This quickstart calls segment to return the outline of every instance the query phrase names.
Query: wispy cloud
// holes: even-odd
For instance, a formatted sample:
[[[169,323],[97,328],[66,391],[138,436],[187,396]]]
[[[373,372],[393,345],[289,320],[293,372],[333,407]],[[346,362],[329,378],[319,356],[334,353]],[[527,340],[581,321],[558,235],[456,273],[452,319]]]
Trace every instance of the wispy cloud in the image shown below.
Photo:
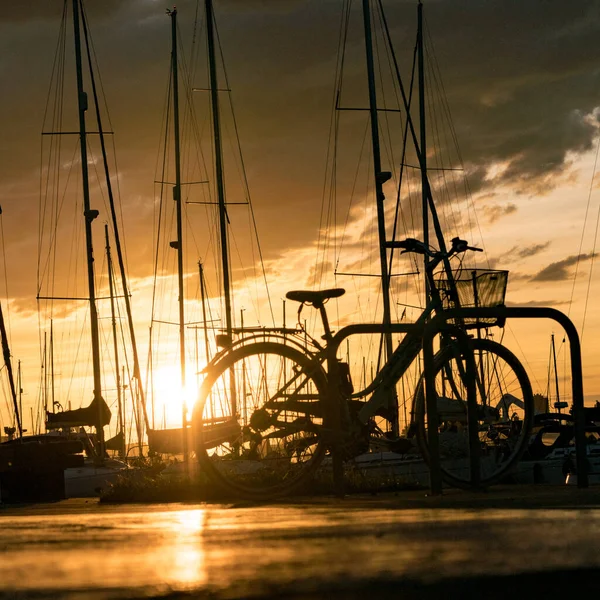
[[[568,280],[572,276],[570,268],[581,262],[590,260],[598,255],[596,254],[590,253],[588,254],[572,255],[560,261],[552,263],[544,268],[531,278],[531,281],[542,282],[561,281]]]
[[[482,209],[487,220],[490,224],[494,223],[503,217],[514,213],[518,210],[516,205],[513,203],[507,203],[509,204],[501,205],[498,204],[490,206],[486,206]]]
[[[564,305],[568,305],[571,303],[569,301],[565,301],[555,300],[532,300],[524,302],[507,302],[506,305],[510,307],[552,307]]]

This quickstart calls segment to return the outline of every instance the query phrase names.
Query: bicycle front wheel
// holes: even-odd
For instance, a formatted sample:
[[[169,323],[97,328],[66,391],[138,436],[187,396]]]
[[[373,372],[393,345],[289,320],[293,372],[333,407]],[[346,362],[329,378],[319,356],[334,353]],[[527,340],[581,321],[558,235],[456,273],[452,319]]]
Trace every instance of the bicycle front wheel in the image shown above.
[[[522,365],[513,353],[499,343],[486,339],[475,339],[471,341],[475,360],[478,444],[475,451],[479,453],[479,477],[474,477],[471,471],[467,413],[467,389],[465,381],[466,364],[456,344],[452,342],[436,354],[434,362],[438,420],[437,426],[439,437],[442,476],[449,485],[466,488],[476,485],[485,486],[498,482],[513,468],[526,449],[530,435],[534,417],[533,396],[529,379]],[[429,463],[428,431],[430,426],[427,420],[424,383],[422,378],[415,396],[415,417],[417,424],[417,440],[422,454]]]
[[[211,479],[236,495],[251,499],[267,499],[290,493],[309,479],[323,457],[325,450],[322,434],[326,387],[326,376],[320,364],[298,350],[284,344],[265,341],[238,348],[226,355],[209,371],[201,389],[200,396],[194,410],[193,421],[196,453],[201,467]]]

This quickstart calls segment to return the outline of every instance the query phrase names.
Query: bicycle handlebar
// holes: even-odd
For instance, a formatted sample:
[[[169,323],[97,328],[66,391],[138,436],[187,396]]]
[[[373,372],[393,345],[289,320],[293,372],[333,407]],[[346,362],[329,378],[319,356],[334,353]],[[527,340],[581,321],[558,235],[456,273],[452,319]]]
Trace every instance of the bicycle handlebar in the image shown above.
[[[410,252],[420,254],[427,255],[434,259],[441,259],[445,257],[450,257],[455,254],[461,253],[469,250],[480,252],[484,251],[480,248],[469,246],[467,241],[456,237],[451,240],[451,247],[445,254],[438,251],[434,251],[426,247],[424,243],[414,238],[408,238],[404,240],[388,242],[388,247],[402,249],[402,253]]]

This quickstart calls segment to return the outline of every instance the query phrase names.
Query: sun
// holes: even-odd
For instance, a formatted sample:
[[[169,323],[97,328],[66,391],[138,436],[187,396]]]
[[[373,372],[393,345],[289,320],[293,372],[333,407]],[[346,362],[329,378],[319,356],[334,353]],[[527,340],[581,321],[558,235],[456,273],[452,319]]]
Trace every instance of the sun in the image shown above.
[[[175,366],[166,366],[156,369],[153,375],[153,386],[152,397],[154,401],[154,413],[155,427],[160,428],[181,427],[184,402],[186,407],[186,414],[189,422],[191,411],[196,400],[198,392],[194,375],[188,376],[185,388],[182,386],[180,369]]]

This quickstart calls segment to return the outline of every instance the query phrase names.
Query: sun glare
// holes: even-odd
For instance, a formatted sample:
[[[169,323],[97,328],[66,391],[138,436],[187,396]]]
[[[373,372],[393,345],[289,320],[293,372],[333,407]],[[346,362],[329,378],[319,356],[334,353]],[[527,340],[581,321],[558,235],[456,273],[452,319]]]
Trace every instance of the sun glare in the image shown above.
[[[179,427],[182,423],[182,414],[184,403],[186,407],[189,421],[193,405],[196,400],[198,391],[193,376],[189,377],[184,388],[181,382],[181,374],[179,368],[175,366],[166,366],[158,369],[154,372],[153,382],[153,390],[154,406],[157,425],[168,427]]]

